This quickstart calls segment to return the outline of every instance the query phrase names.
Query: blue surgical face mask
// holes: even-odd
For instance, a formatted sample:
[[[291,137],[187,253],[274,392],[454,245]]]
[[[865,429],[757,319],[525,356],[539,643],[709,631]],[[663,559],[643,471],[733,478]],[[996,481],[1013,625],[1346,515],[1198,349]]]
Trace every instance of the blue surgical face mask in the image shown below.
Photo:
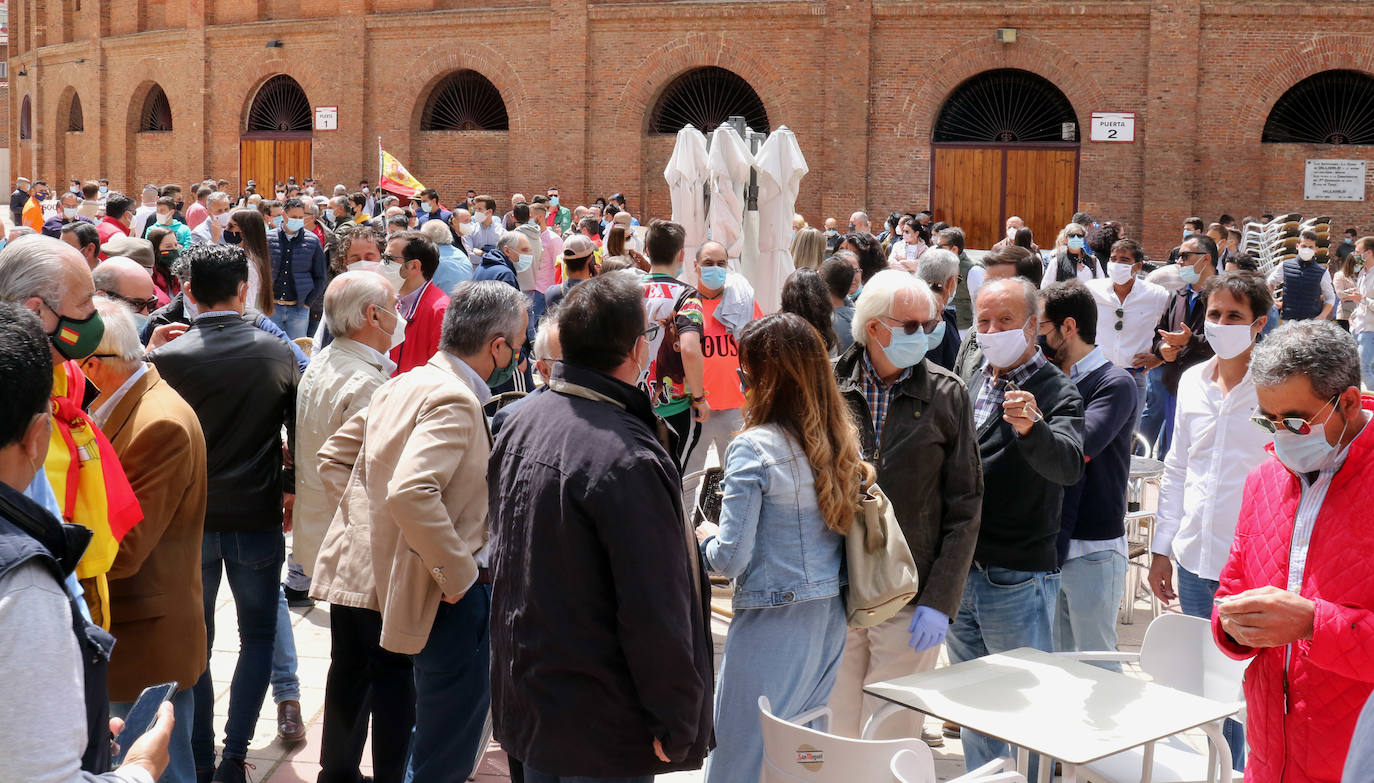
[[[937,348],[942,344],[946,329],[946,322],[941,318],[932,332],[927,335],[928,345],[928,352]]]
[[[1069,237],[1067,243],[1068,248],[1073,251],[1078,252],[1082,250],[1084,246],[1084,239],[1081,237]]]
[[[304,226],[304,218],[289,218],[285,220],[285,225],[288,232],[293,233],[299,232]]]
[[[555,195],[555,196],[550,197],[549,201],[552,206],[558,206],[559,202],[559,197]]]
[[[1182,239],[1185,241],[1191,237],[1195,233],[1190,229],[1184,229],[1182,233]]]
[[[1190,266],[1180,265],[1179,273],[1182,279],[1186,284],[1191,285],[1196,284],[1200,279],[1201,275],[1196,270],[1194,266]]]
[[[898,368],[905,369],[913,366],[924,358],[930,347],[927,336],[922,330],[912,334],[907,334],[904,329],[894,327],[884,322],[883,324],[891,334],[891,339],[889,345],[885,347],[880,347],[887,359]]]
[[[138,334],[142,334],[150,318],[149,315],[134,313],[133,318]]]
[[[728,268],[721,266],[701,266],[700,271],[701,282],[704,287],[713,290],[719,290],[725,286],[728,275]]]
[[[517,259],[515,266],[515,272],[522,273],[528,270],[532,265],[534,257],[532,254],[520,254]]]
[[[271,225],[275,228],[281,228],[283,223],[283,216],[279,215],[271,218]]]

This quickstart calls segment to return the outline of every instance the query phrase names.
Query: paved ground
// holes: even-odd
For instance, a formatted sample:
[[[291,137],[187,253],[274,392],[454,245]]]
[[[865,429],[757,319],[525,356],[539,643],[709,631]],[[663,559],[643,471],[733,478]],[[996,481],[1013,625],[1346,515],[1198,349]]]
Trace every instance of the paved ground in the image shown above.
[[[264,705],[248,755],[253,780],[259,783],[314,783],[319,770],[318,759],[321,734],[324,687],[328,669],[330,644],[327,606],[319,605],[309,609],[291,609],[298,656],[302,711],[308,726],[306,740],[295,747],[285,747],[276,739],[275,708],[270,696]],[[217,739],[221,740],[228,699],[228,685],[236,659],[237,637],[234,607],[226,587],[222,591],[216,613],[217,636],[211,663],[215,685]],[[1134,624],[1120,626],[1120,649],[1137,651],[1150,617],[1149,603],[1141,599],[1137,604]],[[938,779],[945,780],[963,773],[963,754],[957,741],[949,740],[944,748],[935,750]],[[505,756],[494,742],[478,771],[477,782],[492,783],[510,780]],[[728,625],[717,615],[713,622],[718,660]],[[662,776],[660,780],[669,783],[699,782],[701,774],[696,772]],[[370,754],[364,753],[364,775],[370,771]]]

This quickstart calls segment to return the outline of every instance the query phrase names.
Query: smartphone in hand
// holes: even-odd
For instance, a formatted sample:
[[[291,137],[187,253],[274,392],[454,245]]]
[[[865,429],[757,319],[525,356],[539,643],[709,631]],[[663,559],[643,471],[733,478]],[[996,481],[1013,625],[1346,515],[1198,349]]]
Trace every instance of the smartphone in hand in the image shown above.
[[[163,703],[171,700],[176,695],[178,683],[174,681],[151,686],[143,690],[124,720],[124,726],[115,740],[118,748],[112,759],[112,768],[116,768],[122,763],[129,748],[145,733],[152,727],[156,720],[159,708]]]

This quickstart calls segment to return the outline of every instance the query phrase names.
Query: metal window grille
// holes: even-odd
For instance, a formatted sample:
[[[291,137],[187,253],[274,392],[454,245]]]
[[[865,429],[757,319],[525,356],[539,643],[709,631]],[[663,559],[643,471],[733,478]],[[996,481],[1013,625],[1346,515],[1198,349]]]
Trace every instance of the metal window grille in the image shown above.
[[[723,68],[711,66],[694,69],[679,76],[664,89],[652,110],[649,126],[652,134],[675,134],[688,124],[708,134],[734,114],[743,116],[751,129],[765,134],[771,130],[765,107],[755,90],[740,76]]]
[[[432,91],[422,114],[421,130],[432,131],[509,131],[509,119],[504,101],[499,91],[491,81],[476,71],[465,69],[449,74]]]
[[[19,132],[21,140],[30,140],[32,136],[31,105],[31,101],[30,97],[26,95],[22,100],[19,124]]]
[[[68,114],[68,132],[80,132],[84,131],[84,120],[81,101],[78,95],[74,93],[71,102]]]
[[[1314,74],[1291,87],[1277,100],[1266,121],[1261,140],[1265,143],[1298,143],[1348,145],[1374,145],[1374,77],[1353,70],[1331,70]]]
[[[165,92],[159,85],[154,85],[146,96],[142,107],[139,132],[169,132],[173,130],[172,117],[169,101]]]
[[[956,87],[944,104],[934,125],[933,142],[1006,143],[1079,142],[1076,116],[1069,100],[1053,83],[1036,74],[1018,69],[997,69],[978,74]]]
[[[247,132],[311,132],[313,125],[312,110],[308,99],[302,88],[292,77],[282,74],[271,77],[265,82],[254,97],[248,116]]]

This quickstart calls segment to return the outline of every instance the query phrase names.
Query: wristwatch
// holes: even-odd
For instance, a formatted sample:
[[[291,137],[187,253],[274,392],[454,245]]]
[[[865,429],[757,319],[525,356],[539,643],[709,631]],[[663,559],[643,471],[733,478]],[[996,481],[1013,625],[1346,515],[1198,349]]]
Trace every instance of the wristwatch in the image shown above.
[[[691,397],[691,401],[693,404],[700,403],[705,401],[707,397],[707,393],[704,393],[700,396],[695,396]]]

